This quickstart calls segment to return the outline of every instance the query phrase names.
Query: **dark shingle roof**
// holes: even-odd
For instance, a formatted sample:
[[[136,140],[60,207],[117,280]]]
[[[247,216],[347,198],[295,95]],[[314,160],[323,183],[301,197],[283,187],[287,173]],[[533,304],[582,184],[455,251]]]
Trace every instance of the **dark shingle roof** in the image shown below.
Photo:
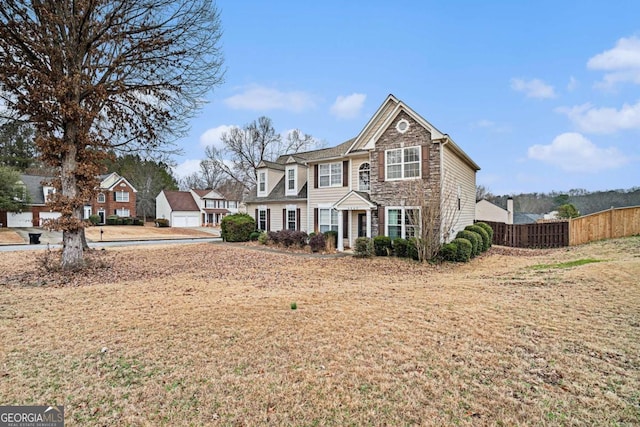
[[[354,142],[355,138],[353,138],[334,147],[292,154],[287,154],[280,156],[277,160],[277,164],[284,164],[288,158],[292,156],[297,159],[307,162],[333,158],[343,156]]]
[[[170,206],[172,211],[198,211],[200,210],[191,193],[184,191],[170,191],[164,190],[164,193]]]
[[[287,196],[285,192],[285,178],[283,177],[276,185],[269,195],[265,197],[256,197],[255,191],[244,199],[244,203],[278,202],[294,201],[307,198],[307,186],[306,182],[297,195],[293,196]]]
[[[28,193],[31,199],[30,203],[34,205],[41,205],[45,204],[42,182],[49,182],[54,179],[52,177],[29,175],[21,175],[20,179],[24,183]]]

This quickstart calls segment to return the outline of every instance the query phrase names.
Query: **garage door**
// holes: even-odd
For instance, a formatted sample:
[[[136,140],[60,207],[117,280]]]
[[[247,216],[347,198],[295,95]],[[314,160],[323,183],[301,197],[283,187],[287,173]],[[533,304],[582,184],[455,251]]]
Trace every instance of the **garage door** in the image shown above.
[[[51,219],[56,219],[60,217],[62,213],[56,212],[41,212],[39,216],[40,218],[40,227],[42,227],[44,220]]]
[[[31,212],[16,213],[12,213],[8,212],[7,215],[7,227],[33,227],[32,221],[33,217]]]
[[[173,227],[197,227],[199,224],[199,217],[197,216],[177,215],[173,215],[173,223],[170,225]]]

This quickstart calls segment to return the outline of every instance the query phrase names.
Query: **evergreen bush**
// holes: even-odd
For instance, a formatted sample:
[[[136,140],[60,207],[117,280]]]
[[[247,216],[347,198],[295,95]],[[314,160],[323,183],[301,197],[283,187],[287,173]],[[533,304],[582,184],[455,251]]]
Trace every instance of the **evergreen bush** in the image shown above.
[[[407,240],[399,237],[393,240],[393,250],[394,254],[398,257],[407,257],[408,255],[408,244]]]
[[[355,242],[354,255],[355,257],[366,258],[372,257],[374,253],[373,240],[367,237],[358,237]]]
[[[221,236],[224,242],[245,242],[250,240],[251,233],[256,230],[256,224],[254,219],[250,215],[243,213],[226,215],[221,222]]]
[[[476,233],[481,236],[482,243],[479,247],[479,252],[484,252],[489,249],[491,243],[489,235],[483,227],[476,225],[470,225],[466,227],[465,226],[465,230],[471,231]]]
[[[373,240],[374,247],[374,251],[376,256],[388,256],[391,252],[392,247],[392,243],[390,237],[386,236],[376,236]]]

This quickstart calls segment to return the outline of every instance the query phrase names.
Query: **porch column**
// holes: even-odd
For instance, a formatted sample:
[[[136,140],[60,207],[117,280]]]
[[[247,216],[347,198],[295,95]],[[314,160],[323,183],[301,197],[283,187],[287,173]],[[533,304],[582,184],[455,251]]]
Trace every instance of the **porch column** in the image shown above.
[[[336,249],[341,252],[344,251],[343,232],[343,219],[344,211],[340,210],[337,211],[339,212],[338,219],[338,233],[336,241],[337,239],[336,245],[337,243],[337,247]]]
[[[367,209],[366,212],[366,237],[371,238],[371,209]]]

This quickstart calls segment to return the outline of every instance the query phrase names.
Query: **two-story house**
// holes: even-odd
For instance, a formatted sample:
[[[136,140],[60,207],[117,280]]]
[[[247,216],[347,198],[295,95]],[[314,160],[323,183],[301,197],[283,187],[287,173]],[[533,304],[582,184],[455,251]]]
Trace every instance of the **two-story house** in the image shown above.
[[[215,190],[208,190],[192,189],[188,191],[174,191],[162,190],[156,198],[156,218],[168,219],[171,227],[217,226],[226,215],[238,212],[238,201],[234,200],[229,200],[224,196]]]
[[[298,229],[309,232],[336,231],[340,237],[337,242],[338,250],[353,246],[357,237],[383,235],[407,238],[416,236],[421,223],[417,219],[428,205],[439,205],[438,224],[440,239],[446,241],[454,237],[455,233],[474,221],[475,207],[475,177],[479,167],[448,135],[441,132],[401,101],[390,94],[359,134],[355,137],[335,147],[281,156],[274,162],[262,161],[257,170],[257,184],[256,193],[245,199],[248,213],[254,216],[259,230]]]
[[[121,217],[134,217],[136,213],[136,189],[123,177],[115,173],[99,176],[100,184],[93,199],[86,202],[83,212],[83,218],[87,219],[92,215],[99,215],[101,224],[105,223],[106,217],[110,215],[117,215]],[[48,197],[55,192],[55,188],[49,184],[53,178],[44,176],[28,175],[22,174],[19,181],[25,188],[29,195],[30,201],[29,207],[22,212],[0,212],[0,223],[4,223],[8,227],[24,227],[41,226],[46,219],[55,219],[61,216],[60,212],[52,211],[47,205]]]

